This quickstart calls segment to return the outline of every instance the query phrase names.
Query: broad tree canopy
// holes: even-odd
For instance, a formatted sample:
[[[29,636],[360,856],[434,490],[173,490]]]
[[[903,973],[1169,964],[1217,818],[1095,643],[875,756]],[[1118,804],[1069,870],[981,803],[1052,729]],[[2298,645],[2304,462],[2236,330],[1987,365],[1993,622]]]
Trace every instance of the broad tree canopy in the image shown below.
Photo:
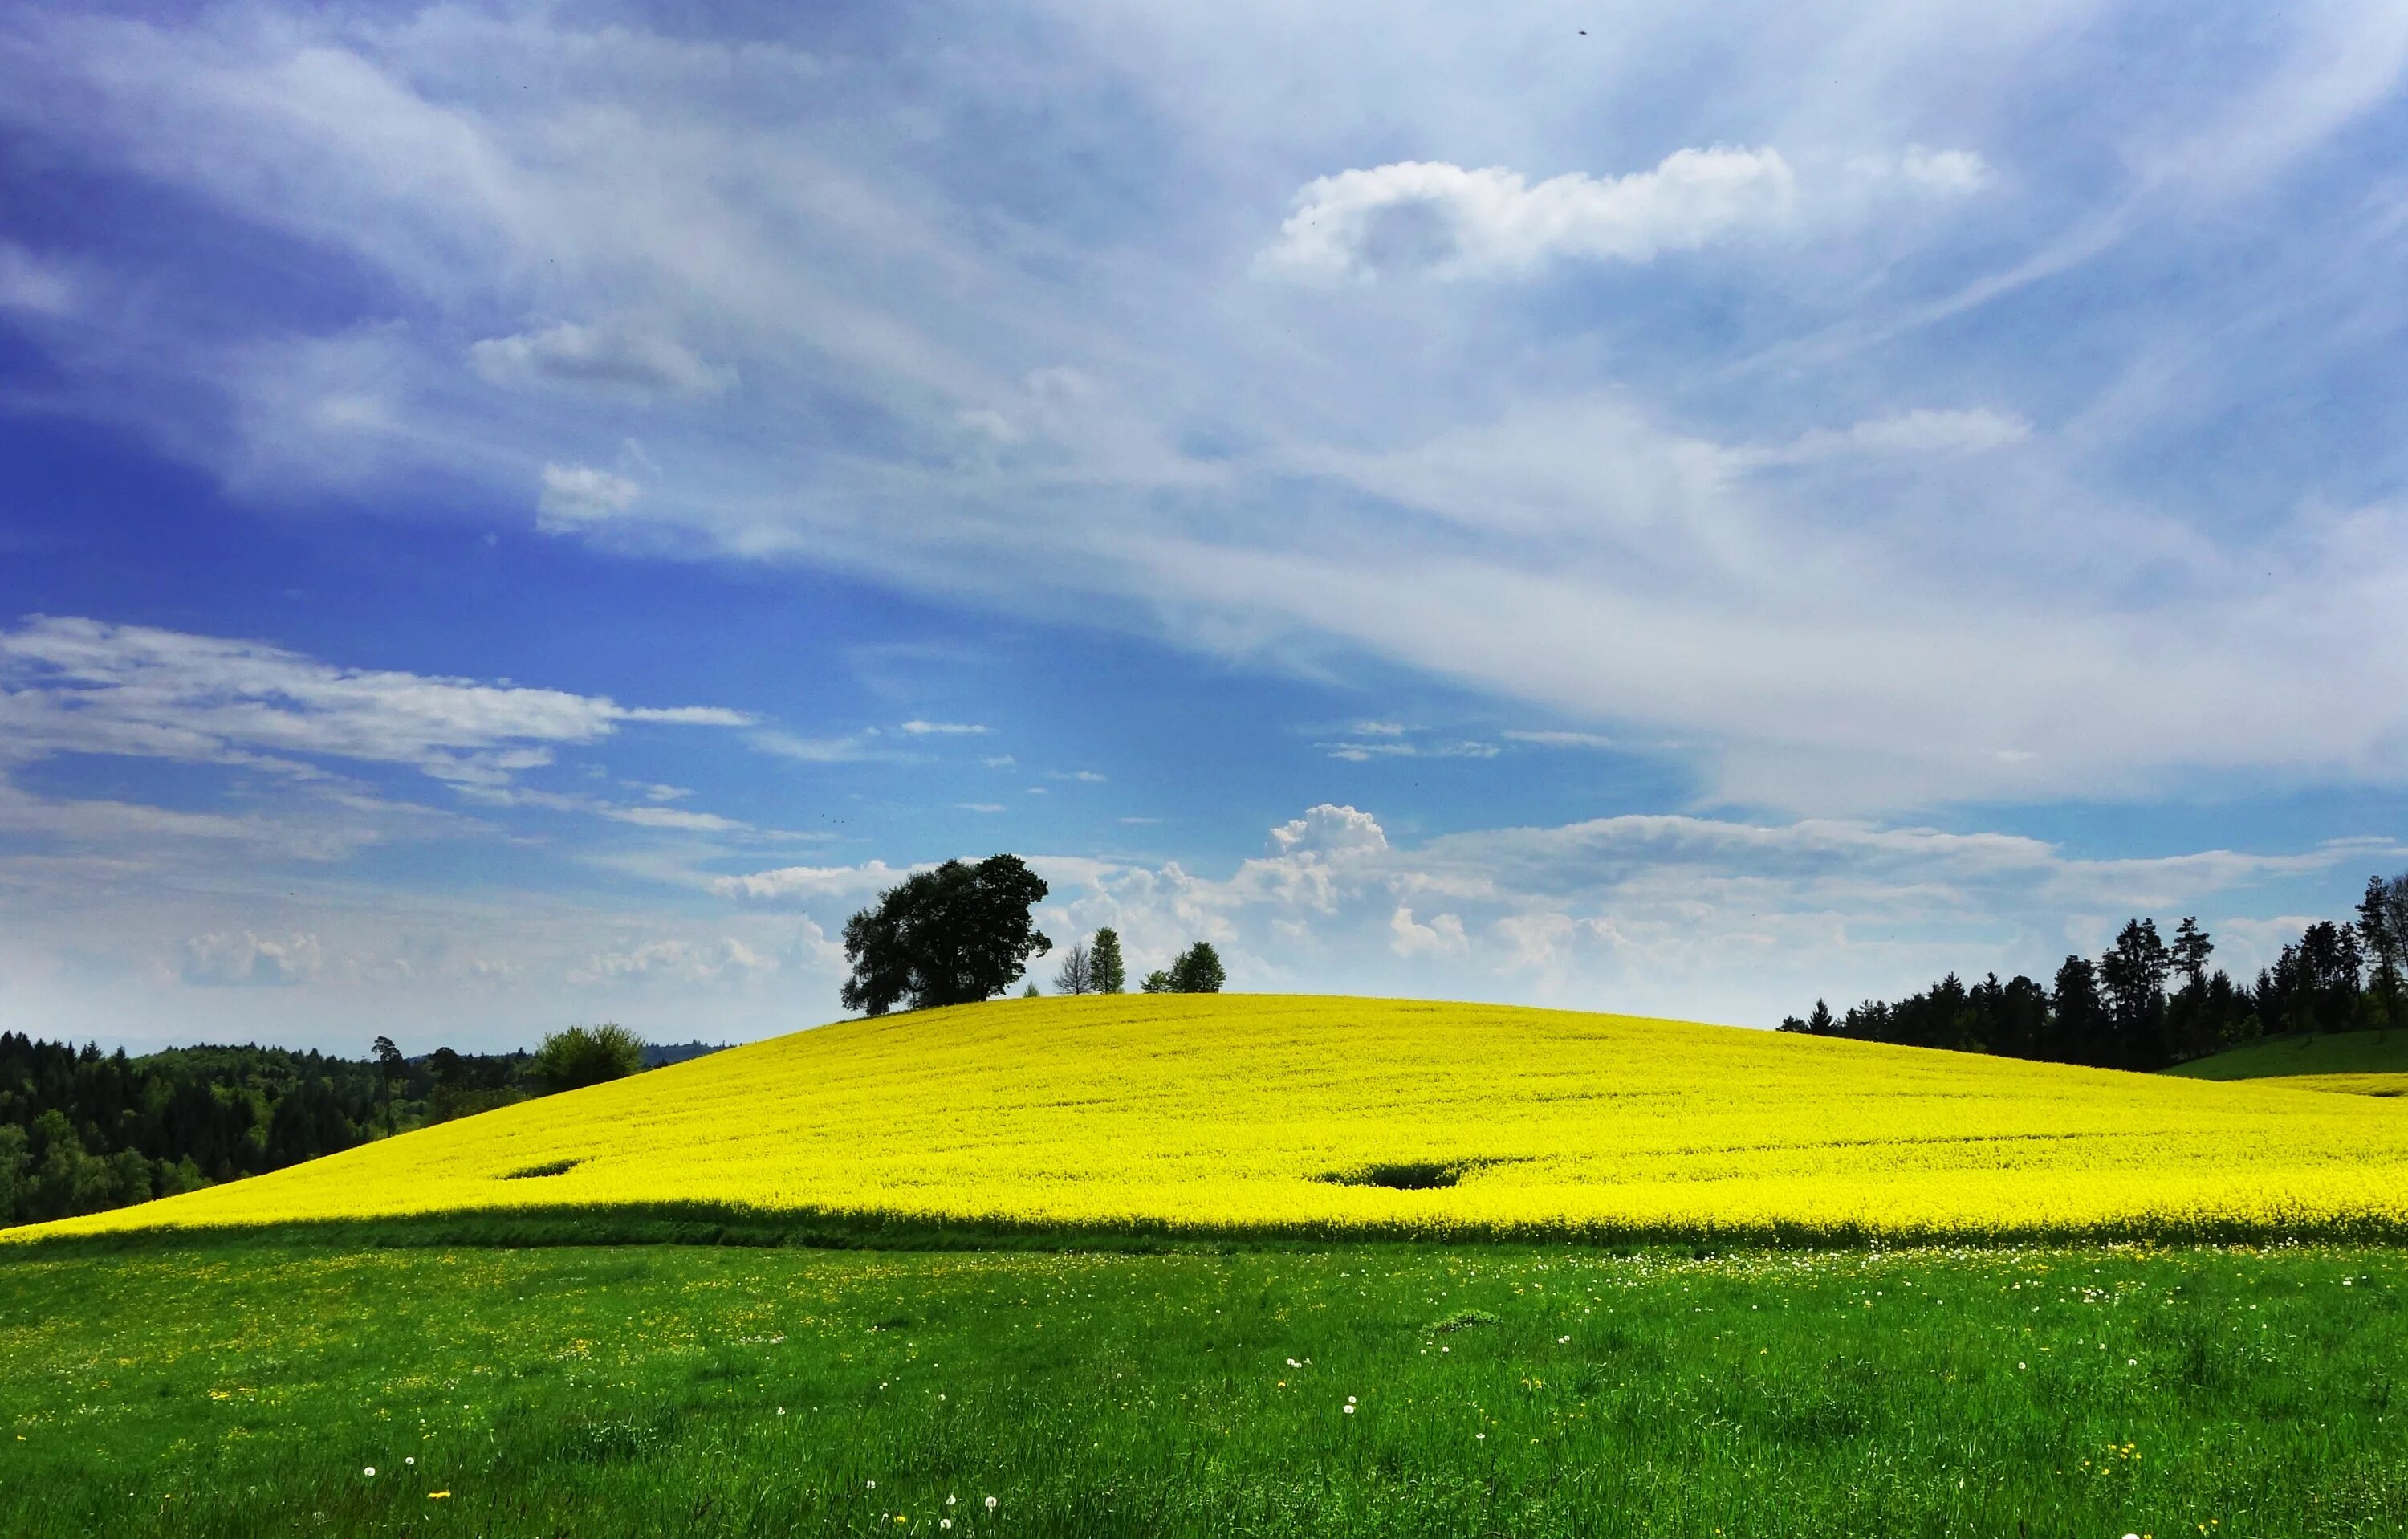
[[[1051,941],[1033,928],[1030,911],[1048,895],[1048,885],[1013,855],[997,855],[972,865],[953,859],[882,893],[877,903],[854,914],[844,928],[845,955],[854,969],[840,996],[844,1008],[880,1016],[899,1003],[916,1009],[984,1000],[1004,991],[1021,976],[1029,956],[1050,951]]]

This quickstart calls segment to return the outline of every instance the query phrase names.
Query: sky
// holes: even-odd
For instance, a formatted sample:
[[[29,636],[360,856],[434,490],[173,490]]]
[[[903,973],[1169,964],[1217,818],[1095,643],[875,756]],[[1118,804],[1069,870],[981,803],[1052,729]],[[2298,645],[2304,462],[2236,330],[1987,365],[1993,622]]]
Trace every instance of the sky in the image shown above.
[[[1052,885],[1039,922],[1060,943],[1114,925],[1140,972],[1208,938],[1236,988],[1514,1000],[1746,1024],[2099,949],[2128,915],[2200,915],[2240,976],[2408,858],[2408,11],[2395,5],[174,5],[14,3],[0,17],[0,1028],[140,1048],[197,1041],[505,1049],[572,1022],[617,1019],[658,1041],[747,1041],[837,1017],[844,918],[919,865],[1014,851]]]

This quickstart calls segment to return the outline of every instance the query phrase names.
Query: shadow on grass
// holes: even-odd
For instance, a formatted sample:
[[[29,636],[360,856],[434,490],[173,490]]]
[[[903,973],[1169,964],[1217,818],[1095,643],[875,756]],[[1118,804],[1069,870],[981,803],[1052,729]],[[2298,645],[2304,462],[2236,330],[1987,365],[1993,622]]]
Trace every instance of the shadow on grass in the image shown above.
[[[1904,1235],[1871,1225],[1840,1222],[1683,1228],[1591,1225],[1501,1225],[1434,1229],[1404,1219],[1392,1224],[1300,1225],[1240,1230],[1158,1222],[1086,1225],[995,1220],[940,1221],[915,1216],[808,1210],[771,1213],[695,1202],[569,1210],[542,1206],[245,1226],[167,1226],[88,1235],[0,1230],[0,1264],[9,1259],[194,1248],[221,1243],[346,1248],[515,1247],[648,1244],[939,1252],[1012,1251],[1133,1254],[1326,1249],[1331,1245],[1392,1244],[1420,1247],[1494,1244],[1574,1247],[1611,1254],[1680,1255],[1698,1259],[1736,1252],[1774,1251],[1990,1249],[2029,1245],[2408,1244],[2408,1224],[2382,1217],[2029,1225]]]

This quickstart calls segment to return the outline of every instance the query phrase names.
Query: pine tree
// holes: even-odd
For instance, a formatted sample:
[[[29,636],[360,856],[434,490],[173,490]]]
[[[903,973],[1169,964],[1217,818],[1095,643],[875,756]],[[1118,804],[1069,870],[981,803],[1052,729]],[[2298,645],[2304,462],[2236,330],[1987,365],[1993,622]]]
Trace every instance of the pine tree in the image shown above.
[[[1120,994],[1125,989],[1125,972],[1119,936],[1113,928],[1106,928],[1096,931],[1089,955],[1090,991],[1100,994]]]

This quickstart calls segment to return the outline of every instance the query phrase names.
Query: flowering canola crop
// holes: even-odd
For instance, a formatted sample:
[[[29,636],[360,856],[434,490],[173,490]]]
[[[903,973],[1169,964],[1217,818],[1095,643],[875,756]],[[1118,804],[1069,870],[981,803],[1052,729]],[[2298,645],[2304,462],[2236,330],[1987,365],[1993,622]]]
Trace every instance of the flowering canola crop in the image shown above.
[[[1262,996],[1158,996],[1016,1000],[840,1023],[404,1135],[265,1176],[132,1208],[14,1231],[9,1236],[450,1215],[681,1210],[798,1220],[1183,1233],[1831,1240],[2408,1234],[2408,1101],[2128,1073],[1649,1019],[1469,1004]]]

